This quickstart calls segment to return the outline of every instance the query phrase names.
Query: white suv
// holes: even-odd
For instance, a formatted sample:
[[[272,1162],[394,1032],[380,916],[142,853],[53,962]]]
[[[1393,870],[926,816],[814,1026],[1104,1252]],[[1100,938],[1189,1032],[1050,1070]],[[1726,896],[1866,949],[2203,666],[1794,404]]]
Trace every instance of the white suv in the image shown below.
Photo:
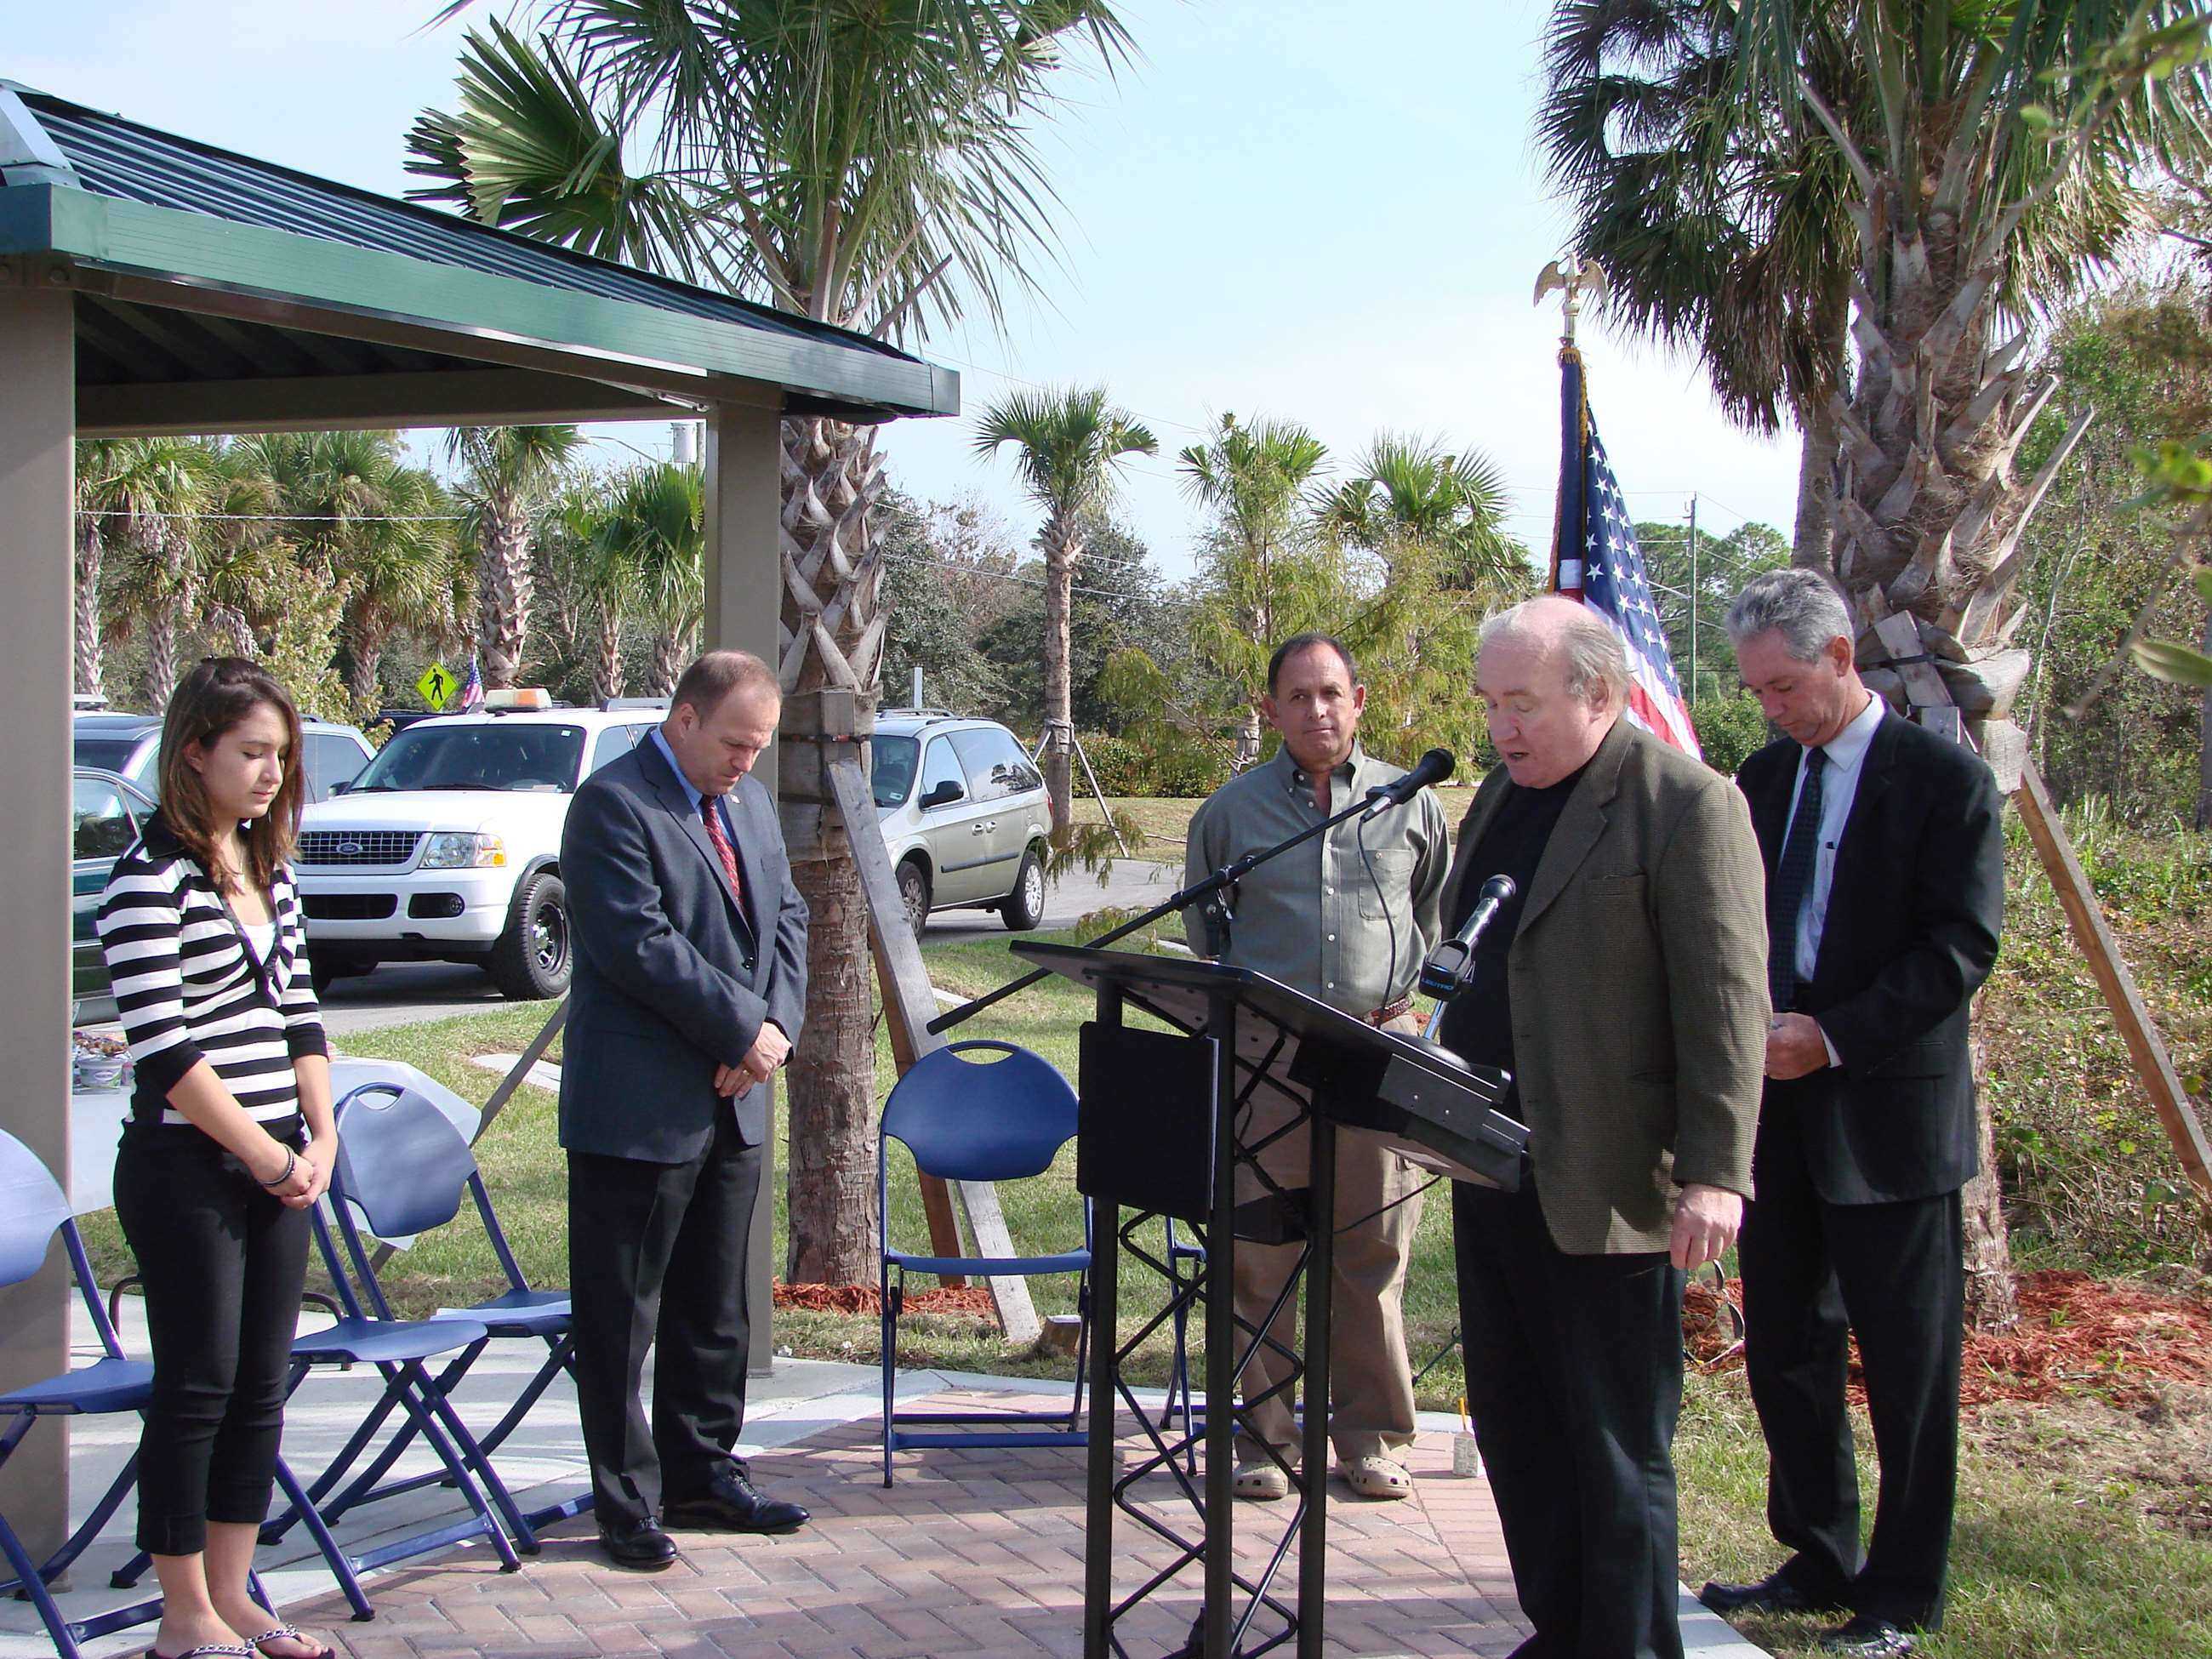
[[[959,718],[939,709],[890,709],[879,712],[871,744],[872,793],[910,923],[920,935],[931,911],[972,905],[996,909],[1009,929],[1032,930],[1042,921],[1050,817],[1044,781],[1011,731],[994,722]]]
[[[558,708],[480,713],[424,719],[396,733],[343,793],[305,810],[295,865],[316,985],[392,960],[447,960],[481,964],[510,999],[557,997],[569,982],[572,945],[558,860],[565,816],[575,789],[589,774],[633,747],[662,717],[665,705],[619,700],[602,709]]]

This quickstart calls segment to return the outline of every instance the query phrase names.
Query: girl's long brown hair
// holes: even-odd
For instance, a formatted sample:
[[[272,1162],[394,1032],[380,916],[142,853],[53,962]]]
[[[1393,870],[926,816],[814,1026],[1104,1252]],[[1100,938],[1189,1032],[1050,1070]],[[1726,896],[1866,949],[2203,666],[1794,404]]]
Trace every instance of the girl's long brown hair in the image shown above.
[[[185,676],[170,699],[164,718],[158,772],[161,816],[186,849],[213,878],[220,866],[217,842],[225,826],[217,822],[201,775],[186,760],[185,749],[193,743],[209,748],[260,706],[270,707],[281,715],[287,732],[283,781],[268,811],[241,831],[246,868],[239,873],[265,895],[271,891],[276,870],[292,856],[304,802],[303,752],[301,719],[290,694],[272,677],[250,659],[234,656],[204,658]]]

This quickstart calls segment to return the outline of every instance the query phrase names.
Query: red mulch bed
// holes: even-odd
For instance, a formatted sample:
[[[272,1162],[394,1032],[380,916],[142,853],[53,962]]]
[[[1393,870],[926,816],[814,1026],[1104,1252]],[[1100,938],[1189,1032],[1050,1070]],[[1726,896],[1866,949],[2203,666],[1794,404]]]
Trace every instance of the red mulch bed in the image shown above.
[[[879,1292],[875,1285],[814,1284],[791,1285],[778,1281],[772,1285],[774,1304],[778,1308],[835,1312],[846,1315],[876,1314],[880,1311]],[[963,1315],[996,1317],[988,1289],[980,1285],[957,1288],[908,1289],[903,1299],[904,1312]]]
[[[1960,1398],[1966,1406],[2094,1394],[2118,1406],[2147,1403],[2160,1382],[2212,1384],[2212,1300],[2174,1296],[2130,1284],[2100,1281],[2077,1271],[2041,1271],[2020,1276],[2021,1319],[2012,1332],[1967,1334]],[[1709,1284],[1694,1284],[1685,1292],[1684,1341],[1695,1363],[1710,1371],[1735,1369],[1743,1363],[1731,1310],[1741,1301],[1740,1280],[1727,1285],[1728,1308]],[[1863,1402],[1863,1381],[1854,1352],[1850,1386],[1853,1400]]]

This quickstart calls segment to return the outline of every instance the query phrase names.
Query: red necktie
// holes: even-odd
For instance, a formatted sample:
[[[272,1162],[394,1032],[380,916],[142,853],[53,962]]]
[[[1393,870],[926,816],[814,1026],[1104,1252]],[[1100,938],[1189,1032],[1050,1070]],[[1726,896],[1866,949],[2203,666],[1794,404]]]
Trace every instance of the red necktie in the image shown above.
[[[718,797],[702,796],[702,811],[708,836],[718,855],[730,882],[732,891],[742,908],[744,895],[742,883],[733,848],[723,827],[721,815],[716,809]]]

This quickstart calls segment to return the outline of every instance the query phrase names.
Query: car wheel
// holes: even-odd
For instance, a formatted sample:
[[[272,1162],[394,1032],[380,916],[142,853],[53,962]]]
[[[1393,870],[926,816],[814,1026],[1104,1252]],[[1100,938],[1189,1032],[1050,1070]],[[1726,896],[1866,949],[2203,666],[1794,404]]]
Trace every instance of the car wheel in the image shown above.
[[[328,952],[310,955],[310,976],[314,991],[319,996],[337,980],[368,973],[373,965],[338,953]]]
[[[560,878],[550,871],[540,871],[525,879],[511,903],[508,925],[495,945],[485,967],[500,991],[511,1000],[546,1000],[562,995],[568,987],[572,966],[572,944],[565,905],[565,888]]]
[[[900,896],[910,927],[918,940],[924,933],[930,908],[931,890],[928,873],[918,860],[909,860],[899,865],[897,878]]]
[[[1000,917],[1009,930],[1027,931],[1036,928],[1042,920],[1045,901],[1045,882],[1042,863],[1034,845],[1025,851],[1013,890],[1000,905]]]

